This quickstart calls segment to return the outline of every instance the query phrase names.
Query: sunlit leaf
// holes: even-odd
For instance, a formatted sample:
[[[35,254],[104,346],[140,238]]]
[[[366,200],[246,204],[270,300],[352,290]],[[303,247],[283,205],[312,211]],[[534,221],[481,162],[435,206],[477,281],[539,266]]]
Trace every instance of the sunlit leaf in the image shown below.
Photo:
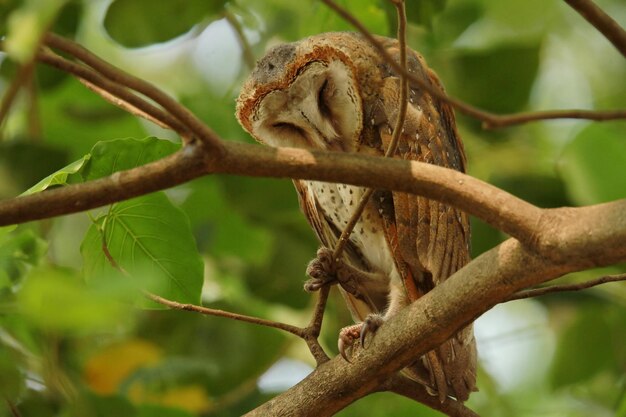
[[[100,228],[104,233],[104,241],[114,261],[129,274],[128,279],[135,280],[139,286],[148,285],[149,289],[166,298],[185,303],[199,303],[203,277],[203,263],[198,253],[188,220],[184,213],[174,206],[163,193],[155,193],[112,205],[106,216],[102,216],[89,230],[81,247],[84,263],[85,276],[89,280],[97,280],[109,276],[119,276],[119,272],[115,271],[103,250],[103,238]],[[138,288],[137,295],[139,300],[144,300]],[[154,307],[153,303],[143,303]]]
[[[174,2],[167,0],[115,0],[109,7],[106,14],[104,25],[111,37],[126,47],[140,47],[169,40],[186,32],[193,26],[210,17],[215,17],[223,8],[226,0],[187,0]],[[134,30],[127,30],[130,26]]]
[[[626,176],[623,169],[626,165],[626,129],[623,124],[592,124],[581,132],[565,149],[559,162],[558,168],[565,182],[569,195],[578,205],[587,205],[616,200],[626,197]]]
[[[25,62],[31,57],[39,43],[40,38],[67,0],[28,0],[23,2],[21,7],[13,11],[9,16],[7,22],[7,34],[4,49],[7,53],[19,62]]]

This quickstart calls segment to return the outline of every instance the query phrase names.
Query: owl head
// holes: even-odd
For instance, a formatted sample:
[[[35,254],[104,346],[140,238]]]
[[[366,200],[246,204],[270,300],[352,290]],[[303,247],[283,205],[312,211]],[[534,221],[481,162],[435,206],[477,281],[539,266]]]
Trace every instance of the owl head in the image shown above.
[[[244,85],[237,101],[237,117],[241,124],[257,141],[273,146],[285,146],[347,151],[354,150],[361,134],[363,119],[361,96],[357,80],[357,69],[353,61],[334,40],[333,34],[323,34],[294,43],[284,44],[274,47],[260,60]]]

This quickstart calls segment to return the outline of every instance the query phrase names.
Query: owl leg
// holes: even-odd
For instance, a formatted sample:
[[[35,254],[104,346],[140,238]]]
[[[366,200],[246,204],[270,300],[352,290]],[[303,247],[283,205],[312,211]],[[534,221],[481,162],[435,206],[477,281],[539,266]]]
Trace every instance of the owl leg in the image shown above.
[[[363,322],[350,326],[344,328],[340,331],[338,343],[339,351],[342,357],[348,361],[346,349],[352,346],[357,339],[360,340],[361,347],[365,347],[365,339],[368,334],[374,334],[383,323],[390,317],[396,314],[402,308],[407,305],[408,301],[405,296],[402,284],[395,270],[391,276],[389,298],[389,304],[384,315],[375,313],[369,314]]]

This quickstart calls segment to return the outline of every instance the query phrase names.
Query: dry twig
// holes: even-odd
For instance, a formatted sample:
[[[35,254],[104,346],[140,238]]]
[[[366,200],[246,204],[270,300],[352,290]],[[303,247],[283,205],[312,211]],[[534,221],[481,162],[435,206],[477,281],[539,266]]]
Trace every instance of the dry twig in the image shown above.
[[[377,41],[362,23],[346,10],[332,0],[320,0],[338,13],[342,18],[354,26],[378,51],[394,70],[408,78],[436,98],[448,103],[459,111],[483,122],[483,127],[487,129],[499,128],[526,123],[533,121],[568,118],[601,121],[621,119],[626,119],[626,110],[593,111],[587,110],[556,110],[531,112],[506,115],[498,115],[483,110],[447,95],[442,91],[430,85],[420,78],[408,72],[394,61],[391,56],[387,53],[381,43]]]
[[[612,18],[591,0],[564,0],[568,5],[574,9],[608,39],[623,56],[626,57],[626,31]]]
[[[611,275],[605,276],[589,281],[580,283],[572,284],[555,285],[525,290],[514,294],[505,301],[509,301],[541,296],[548,294],[559,292],[578,291],[586,289],[606,283],[622,281],[626,281],[626,274],[620,274],[618,275]]]

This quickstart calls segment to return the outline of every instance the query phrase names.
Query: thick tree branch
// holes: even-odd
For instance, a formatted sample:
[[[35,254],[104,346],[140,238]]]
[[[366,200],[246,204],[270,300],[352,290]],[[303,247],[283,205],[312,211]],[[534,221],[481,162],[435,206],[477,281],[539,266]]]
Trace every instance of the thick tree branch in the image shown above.
[[[534,121],[566,118],[602,121],[621,119],[626,119],[626,109],[604,111],[574,110],[556,110],[522,113],[507,115],[499,115],[488,112],[457,99],[449,96],[439,89],[430,85],[420,78],[404,70],[387,52],[382,44],[376,40],[366,27],[351,14],[332,0],[320,0],[334,10],[345,20],[351,24],[371,43],[394,70],[408,78],[411,82],[415,83],[435,97],[448,103],[459,111],[467,115],[483,122],[483,127],[489,129],[505,127]]]
[[[564,0],[568,5],[574,9],[608,39],[618,50],[626,58],[626,31],[612,18],[607,14],[591,0]]]
[[[454,170],[420,162],[342,153],[291,148],[273,148],[225,141],[222,155],[218,158],[199,144],[193,144],[168,157],[141,167],[116,173],[108,177],[87,183],[72,185],[35,194],[0,201],[0,226],[51,217],[86,210],[177,185],[202,175],[220,173],[264,177],[307,179],[350,184],[412,193],[452,205],[480,218],[495,227],[522,241],[528,247],[557,259],[566,258],[582,253],[602,239],[610,239],[616,247],[626,243],[626,200],[579,208],[541,209],[491,185]],[[604,247],[598,246],[597,251],[603,251]]]
[[[486,252],[464,267],[424,296],[392,317],[380,328],[367,349],[355,351],[351,364],[337,357],[319,367],[300,383],[252,411],[247,416],[285,415],[302,416],[330,416],[360,398],[375,391],[397,372],[427,352],[437,347],[460,329],[500,302],[522,289],[553,279],[566,273],[587,267],[591,264],[607,265],[626,258],[626,245],[622,245],[603,255],[590,248],[583,256],[571,259],[566,262],[555,262],[529,251],[516,239],[509,239],[497,247]]]
[[[420,162],[333,152],[290,148],[271,148],[265,146],[231,142],[225,142],[223,155],[218,158],[207,152],[198,144],[190,146],[171,156],[138,168],[116,173],[108,177],[83,184],[77,184],[8,200],[0,201],[0,225],[18,223],[86,210],[177,185],[206,174],[222,173],[260,177],[279,177],[339,182],[376,188],[410,192],[451,204],[479,217],[501,230],[514,236],[530,240],[542,213],[540,209],[486,183],[454,170]]]

